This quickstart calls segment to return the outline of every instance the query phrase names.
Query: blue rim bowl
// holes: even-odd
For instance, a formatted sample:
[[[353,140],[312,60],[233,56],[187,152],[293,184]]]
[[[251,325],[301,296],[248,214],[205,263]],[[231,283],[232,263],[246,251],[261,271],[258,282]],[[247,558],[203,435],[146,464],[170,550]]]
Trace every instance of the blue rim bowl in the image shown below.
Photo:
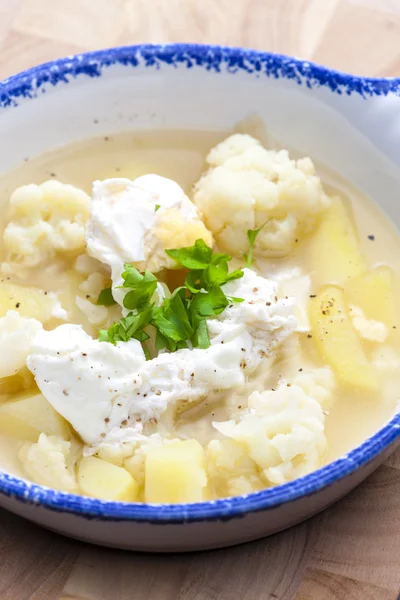
[[[0,109],[19,105],[19,101],[35,97],[49,87],[68,82],[73,77],[100,77],[105,69],[113,65],[121,65],[128,68],[142,67],[159,70],[163,65],[187,68],[200,68],[216,72],[224,71],[232,74],[241,71],[261,77],[290,79],[311,89],[323,86],[338,94],[358,94],[364,97],[373,96],[400,95],[400,78],[366,78],[349,75],[302,60],[282,55],[239,48],[191,44],[143,45],[119,47],[66,57],[40,65],[10,77],[0,83]],[[243,496],[191,504],[152,504],[111,502],[65,493],[34,484],[4,472],[0,474],[0,493],[23,502],[41,506],[55,511],[74,514],[85,518],[113,521],[132,521],[164,524],[169,523],[181,523],[208,520],[227,520],[251,512],[271,509],[313,494],[347,476],[366,465],[400,439],[400,412],[385,425],[359,446],[331,463],[303,477],[285,484]]]

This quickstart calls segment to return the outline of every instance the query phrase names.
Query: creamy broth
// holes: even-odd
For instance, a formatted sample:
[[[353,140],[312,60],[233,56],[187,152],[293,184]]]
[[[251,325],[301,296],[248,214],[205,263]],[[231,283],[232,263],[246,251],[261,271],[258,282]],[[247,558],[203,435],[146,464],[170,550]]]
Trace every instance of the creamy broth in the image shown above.
[[[0,203],[5,208],[13,189],[25,184],[39,183],[52,178],[78,187],[90,194],[93,180],[117,177],[134,178],[146,173],[156,173],[175,180],[182,186],[190,197],[191,187],[198,179],[204,167],[204,158],[210,148],[223,139],[224,134],[207,132],[171,132],[140,133],[101,137],[57,150],[39,158],[28,158],[21,166],[0,179]],[[378,396],[352,391],[338,385],[325,425],[328,448],[323,462],[329,462],[353,448],[381,427],[394,413],[398,397],[397,391],[400,387],[400,372],[388,374],[388,383]],[[339,194],[349,202],[354,213],[362,250],[368,261],[370,267],[382,263],[391,266],[396,273],[400,273],[400,238],[392,224],[373,203],[348,183],[322,166],[318,166],[318,172],[329,194]],[[216,395],[207,401],[184,412],[176,419],[174,437],[196,438],[203,444],[220,436],[212,426],[212,421],[225,420],[242,405],[240,390],[236,390],[234,394]],[[68,271],[73,266],[66,261],[53,277],[35,271],[23,283],[59,293],[62,304],[73,304],[81,278],[72,279]],[[263,260],[258,265],[261,274],[267,274],[276,269],[294,264],[308,272],[307,253],[308,240],[304,240],[289,259]],[[20,443],[0,435],[0,467],[22,476],[22,471],[16,455]],[[269,368],[265,367],[254,378],[255,388],[261,382],[272,385],[281,372],[288,378],[294,373],[289,369],[301,369],[302,365],[287,367],[291,360],[283,352],[282,360]],[[307,336],[300,333],[300,342],[304,349],[306,362],[312,365],[322,364]],[[378,347],[369,341],[363,343],[368,355]],[[71,321],[82,322],[82,316],[77,310]],[[1,217],[3,227],[6,217],[6,208]],[[88,331],[94,335],[94,330],[84,322]]]

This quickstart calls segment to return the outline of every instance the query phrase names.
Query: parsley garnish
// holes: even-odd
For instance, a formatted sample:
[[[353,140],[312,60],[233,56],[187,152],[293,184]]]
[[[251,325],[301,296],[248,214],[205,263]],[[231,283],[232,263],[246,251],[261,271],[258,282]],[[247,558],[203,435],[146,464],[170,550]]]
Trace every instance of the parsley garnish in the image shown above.
[[[160,208],[161,206],[159,204],[155,204],[155,212],[157,212]]]
[[[228,282],[243,277],[243,270],[236,270],[229,273],[228,262],[232,259],[228,254],[215,253],[201,240],[197,240],[192,247],[166,250],[167,254],[183,267],[189,269],[184,285],[176,289],[169,298],[165,298],[160,306],[156,306],[153,298],[159,281],[153,274],[147,271],[140,273],[133,265],[125,264],[122,275],[123,283],[121,287],[128,290],[123,302],[124,307],[130,311],[128,315],[112,325],[108,330],[100,330],[99,340],[114,344],[134,338],[142,343],[149,339],[149,328],[155,328],[155,350],[166,349],[171,352],[187,347],[209,348],[210,344],[206,319],[219,314],[232,302],[242,302],[243,299],[226,296],[221,286]]]
[[[99,295],[97,301],[97,305],[110,306],[116,304],[116,302],[113,297],[112,295],[112,291],[111,287],[102,290]]]
[[[245,267],[247,268],[251,267],[254,262],[253,255],[255,242],[258,235],[265,225],[266,225],[267,221],[266,220],[258,229],[248,230],[247,232],[247,236],[249,243],[249,250],[247,254],[244,254],[244,258],[246,259]]]

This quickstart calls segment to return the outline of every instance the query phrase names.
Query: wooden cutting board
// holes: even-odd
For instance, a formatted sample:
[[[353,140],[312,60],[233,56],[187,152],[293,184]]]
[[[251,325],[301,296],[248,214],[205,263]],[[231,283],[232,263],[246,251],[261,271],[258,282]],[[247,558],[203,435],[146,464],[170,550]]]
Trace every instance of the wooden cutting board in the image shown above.
[[[396,600],[400,591],[400,449],[359,488],[336,505],[305,523],[270,538],[231,549],[187,555],[152,556],[92,547],[48,532],[0,509],[0,600],[229,600]],[[400,0],[0,0],[0,78],[39,63],[76,52],[125,43],[185,41],[239,45],[287,53],[362,75],[400,76]]]

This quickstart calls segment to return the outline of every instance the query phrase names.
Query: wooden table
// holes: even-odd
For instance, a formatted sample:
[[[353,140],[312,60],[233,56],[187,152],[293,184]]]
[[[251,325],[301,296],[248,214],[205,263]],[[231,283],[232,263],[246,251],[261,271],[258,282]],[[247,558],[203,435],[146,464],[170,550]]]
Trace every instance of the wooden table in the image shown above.
[[[400,592],[400,454],[399,450],[356,491],[322,514],[292,529],[265,540],[226,550],[179,556],[151,556],[97,548],[58,536],[0,510],[0,600],[229,600],[395,600]],[[366,75],[400,76],[400,0],[0,0],[0,77],[6,76],[35,64],[71,53],[124,43],[187,41],[240,45],[292,54],[355,73]]]

